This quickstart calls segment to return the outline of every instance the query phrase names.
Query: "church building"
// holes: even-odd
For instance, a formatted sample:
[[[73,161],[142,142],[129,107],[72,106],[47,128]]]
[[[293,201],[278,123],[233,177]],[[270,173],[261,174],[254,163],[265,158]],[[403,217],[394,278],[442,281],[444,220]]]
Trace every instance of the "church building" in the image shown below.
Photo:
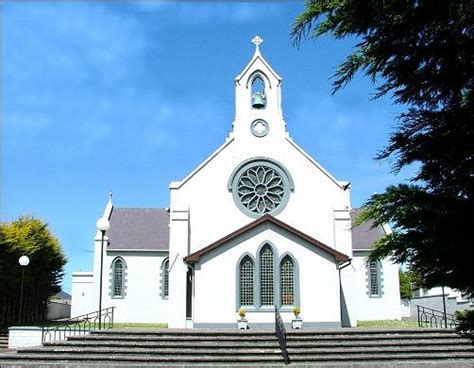
[[[257,36],[252,40],[256,49],[252,58],[235,80],[235,117],[228,137],[220,147],[182,180],[170,182],[170,208],[123,208],[115,206],[110,198],[102,216],[110,221],[103,249],[102,308],[116,306],[114,320],[118,322],[163,322],[174,328],[236,328],[239,308],[245,308],[250,328],[273,327],[276,306],[286,324],[293,319],[292,307],[300,307],[304,327],[330,328],[357,325],[357,320],[400,319],[400,306],[398,266],[387,259],[380,262],[367,262],[367,255],[376,240],[391,230],[387,226],[375,228],[366,223],[358,226],[352,226],[357,210],[351,208],[349,182],[336,179],[293,141],[288,132],[281,108],[282,79],[263,57],[259,49],[262,40]],[[102,233],[98,231],[95,238],[93,272],[73,272],[72,311],[73,316],[98,310]]]

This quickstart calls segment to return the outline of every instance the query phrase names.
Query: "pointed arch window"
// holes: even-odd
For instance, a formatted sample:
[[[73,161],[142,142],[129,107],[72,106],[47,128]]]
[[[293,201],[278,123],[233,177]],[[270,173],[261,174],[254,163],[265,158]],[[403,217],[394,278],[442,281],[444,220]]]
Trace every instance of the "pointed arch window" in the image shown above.
[[[236,265],[236,311],[241,307],[251,310],[260,310],[267,311],[274,310],[269,308],[276,305],[286,311],[290,311],[291,307],[299,305],[300,301],[299,288],[299,269],[297,260],[291,253],[287,252],[280,257],[278,255],[278,249],[270,242],[268,241],[263,243],[257,252],[257,259],[248,253],[244,254],[239,260]]]
[[[161,276],[162,274],[161,281],[161,296],[163,299],[167,299],[169,294],[169,258],[166,258],[163,262],[161,268]]]
[[[290,256],[285,256],[281,262],[280,267],[280,300],[282,306],[290,306],[295,305],[295,269],[294,262]]]
[[[123,258],[115,258],[112,264],[112,280],[111,291],[112,297],[124,297],[125,270],[125,264]]]
[[[382,295],[381,274],[381,266],[380,262],[376,261],[371,261],[368,265],[368,292],[370,297],[379,297]]]
[[[254,264],[250,257],[246,255],[242,260],[240,264],[239,273],[240,295],[239,293],[240,303],[241,306],[254,306]]]
[[[261,306],[270,306],[274,304],[274,261],[273,252],[270,246],[266,245],[262,250],[260,254],[260,302]]]

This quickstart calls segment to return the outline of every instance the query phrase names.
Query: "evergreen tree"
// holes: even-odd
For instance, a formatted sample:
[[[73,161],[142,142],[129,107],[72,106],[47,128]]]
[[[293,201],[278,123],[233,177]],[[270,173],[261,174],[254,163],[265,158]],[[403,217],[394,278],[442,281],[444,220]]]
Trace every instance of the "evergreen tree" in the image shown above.
[[[372,219],[375,225],[391,223],[395,231],[378,241],[370,259],[392,256],[395,261],[407,263],[411,269],[420,274],[423,287],[446,286],[474,293],[472,228],[474,224],[474,92],[474,1],[400,0],[371,1],[363,0],[310,0],[293,25],[292,38],[297,45],[305,38],[316,38],[323,35],[331,35],[337,39],[353,36],[358,42],[354,50],[338,68],[334,77],[333,93],[345,86],[359,70],[363,72],[376,84],[377,97],[389,94],[396,103],[406,106],[406,111],[399,116],[397,127],[390,137],[388,145],[376,157],[388,161],[396,174],[405,166],[415,163],[420,168],[409,184],[389,186],[382,194],[373,195],[365,204],[359,222]]]
[[[399,270],[399,277],[400,295],[401,299],[410,299],[412,296],[412,284],[410,276],[410,274],[401,270]]]
[[[21,256],[25,255],[29,257],[30,263],[25,269],[22,315],[21,320],[25,323],[42,321],[46,318],[48,301],[50,297],[60,291],[60,286],[64,273],[63,267],[66,263],[66,259],[62,251],[58,240],[53,236],[45,223],[32,217],[22,216],[17,220],[10,223],[1,223],[0,228],[0,326],[9,326],[18,322],[21,275],[22,271],[18,261]]]

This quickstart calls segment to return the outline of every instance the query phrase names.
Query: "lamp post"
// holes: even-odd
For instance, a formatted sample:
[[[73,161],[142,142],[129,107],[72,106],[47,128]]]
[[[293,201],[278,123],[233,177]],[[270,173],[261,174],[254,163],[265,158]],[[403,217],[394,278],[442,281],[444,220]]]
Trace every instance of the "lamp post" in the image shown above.
[[[101,245],[100,268],[100,279],[99,302],[99,331],[101,328],[102,300],[103,268],[104,241],[104,237],[106,232],[109,228],[110,227],[110,223],[107,219],[102,217],[97,222],[97,228],[101,233]]]
[[[447,328],[447,319],[446,306],[445,291],[444,286],[442,286],[443,302],[443,310],[445,322],[445,328]]]
[[[21,281],[20,294],[19,312],[18,319],[18,324],[21,325],[22,320],[22,316],[23,296],[24,272],[25,268],[29,263],[30,261],[28,256],[21,256],[19,259],[19,263],[21,267],[22,271]]]

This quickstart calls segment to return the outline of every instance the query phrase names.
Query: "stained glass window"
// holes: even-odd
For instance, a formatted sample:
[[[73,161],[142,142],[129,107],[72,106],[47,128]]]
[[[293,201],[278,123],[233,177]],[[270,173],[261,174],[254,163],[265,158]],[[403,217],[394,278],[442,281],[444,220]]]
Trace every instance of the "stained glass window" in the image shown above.
[[[113,266],[113,285],[112,296],[116,297],[120,297],[123,296],[123,291],[124,271],[124,267],[123,260],[119,258],[118,258],[114,261]]]
[[[280,272],[280,288],[281,306],[290,306],[295,304],[295,283],[294,268],[294,264],[291,258],[286,256],[281,263]]]
[[[260,165],[247,169],[240,177],[237,186],[237,192],[242,205],[252,212],[259,214],[263,214],[271,212],[277,208],[282,202],[285,192],[285,188],[283,180],[279,173],[271,167]]]
[[[380,294],[380,267],[379,263],[375,261],[371,261],[369,264],[369,287],[370,295],[373,296],[379,296]]]
[[[273,280],[274,270],[273,257],[273,253],[270,247],[266,246],[262,251],[260,255],[260,300],[262,306],[268,306],[274,304],[274,284]]]
[[[168,297],[169,289],[169,259],[167,259],[163,262],[162,269],[162,295],[164,298]]]
[[[242,260],[240,267],[240,304],[244,306],[252,306],[254,303],[254,265],[252,261],[248,256]]]

